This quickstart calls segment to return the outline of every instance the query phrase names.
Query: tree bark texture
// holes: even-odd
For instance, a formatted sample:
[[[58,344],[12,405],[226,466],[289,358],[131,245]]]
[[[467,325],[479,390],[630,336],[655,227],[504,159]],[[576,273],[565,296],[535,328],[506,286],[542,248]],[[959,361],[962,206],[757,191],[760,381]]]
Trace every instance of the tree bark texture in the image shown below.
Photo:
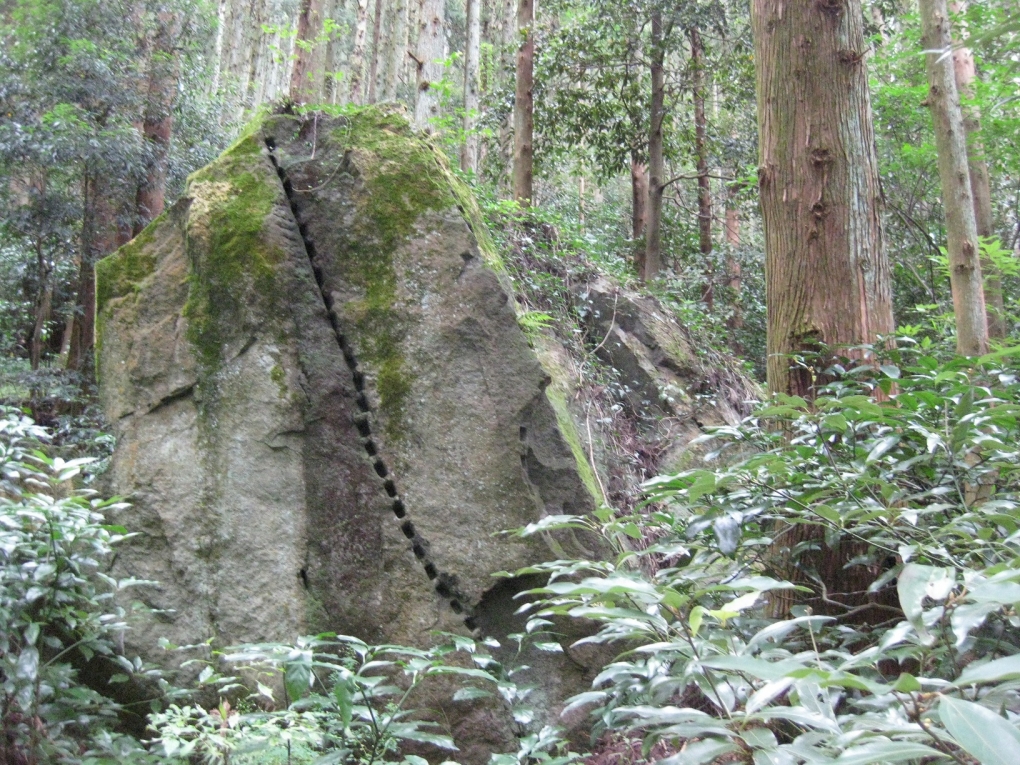
[[[154,37],[148,45],[148,66],[144,115],[142,123],[142,135],[147,151],[144,174],[137,190],[133,234],[137,235],[152,220],[162,214],[165,204],[165,186],[168,167],[169,150],[173,126],[173,115],[179,67],[175,49],[178,35],[176,17],[169,13],[159,13]]]
[[[707,127],[705,107],[705,83],[703,47],[700,34],[697,27],[690,27],[689,32],[691,51],[691,60],[695,130],[695,147],[698,188],[698,206],[699,248],[702,255],[706,281],[703,291],[703,300],[709,313],[714,309],[714,270],[710,261],[713,247],[712,234],[712,200],[708,162]]]
[[[945,210],[950,276],[957,329],[957,352],[968,356],[984,354],[988,348],[988,333],[977,232],[967,153],[967,139],[950,52],[951,34],[946,0],[919,0],[929,88],[928,102],[933,118],[943,205]]]
[[[443,73],[442,59],[445,55],[445,32],[444,28],[445,0],[418,0],[419,12],[418,22],[419,28],[416,58],[417,72],[417,90],[415,102],[414,124],[421,129],[428,129],[432,119],[439,115],[439,90],[432,86],[441,80]]]
[[[350,84],[349,95],[350,102],[356,105],[364,104],[365,88],[364,84],[365,76],[365,61],[369,8],[368,0],[358,0],[357,7],[353,49],[350,61],[348,75]]]
[[[383,96],[384,100],[396,100],[399,85],[409,57],[407,53],[408,37],[408,0],[392,0],[392,15],[388,37],[386,72],[384,77]]]
[[[477,172],[478,152],[478,136],[475,130],[480,102],[479,90],[481,38],[481,0],[466,0],[466,34],[464,80],[464,116],[463,120],[464,140],[461,150],[460,165],[463,172]]]
[[[632,239],[637,240],[644,236],[647,220],[648,184],[648,166],[635,155],[631,160],[632,219]]]
[[[643,280],[649,281],[658,275],[662,267],[661,244],[661,228],[662,206],[665,177],[663,134],[665,81],[664,76],[664,60],[665,52],[663,32],[662,12],[656,8],[651,14],[651,47],[650,51],[651,97],[649,120],[649,186]]]
[[[95,262],[115,249],[117,242],[117,226],[108,188],[98,169],[86,166],[83,172],[82,183],[83,216],[80,237],[81,245],[74,324],[67,359],[67,368],[79,372],[88,379],[94,374],[94,346],[96,307]]]
[[[879,182],[865,60],[866,50],[860,0],[753,0],[752,15],[757,75],[759,142],[759,180],[766,249],[766,285],[768,340],[767,378],[769,390],[811,398],[815,374],[810,368],[791,369],[791,355],[814,351],[820,343],[833,347],[874,342],[878,335],[893,333],[890,268],[884,249]]]
[[[375,0],[373,32],[372,55],[370,69],[367,103],[376,103],[380,92],[379,81],[380,67],[382,53],[381,48],[383,22],[384,0]]]
[[[725,237],[728,247],[726,259],[727,285],[732,303],[727,325],[730,330],[737,330],[743,328],[743,315],[741,299],[742,283],[742,270],[740,261],[737,256],[737,250],[741,243],[739,210],[737,204],[740,189],[738,183],[730,183],[727,189],[724,230]],[[738,355],[744,350],[736,341],[731,339],[730,346]]]
[[[534,58],[534,0],[518,0],[517,13],[517,27],[520,38],[517,59],[514,118],[513,191],[515,199],[524,206],[530,205],[533,200],[533,115],[534,109],[533,94]]]
[[[317,46],[315,42],[323,28],[323,13],[322,0],[302,0],[297,21],[295,55],[290,81],[290,99],[299,104],[313,103],[318,100],[320,85],[318,81],[321,77],[316,54]]]
[[[869,343],[894,330],[891,299],[890,268],[884,250],[879,183],[865,57],[861,0],[752,0],[752,13],[758,101],[760,196],[766,248],[767,380],[770,391],[812,398],[828,358],[791,368],[791,356],[819,351],[820,343],[832,348]],[[769,561],[780,576],[815,589],[815,581],[823,583],[828,598],[852,606],[865,604],[873,575],[863,564],[847,568],[848,561],[867,552],[865,545],[843,544],[831,549],[822,540],[822,529],[796,523],[776,527]],[[773,616],[785,616],[797,595],[785,590],[769,599]],[[808,600],[817,613],[839,612],[840,608],[818,597]]]
[[[990,238],[995,235],[992,212],[990,178],[981,137],[980,114],[976,107],[963,107],[964,128],[968,141],[968,167],[972,190],[976,229],[979,237]],[[1001,277],[991,260],[983,257],[981,261],[989,338],[1005,338],[1007,331]],[[954,77],[960,97],[972,99],[974,95],[974,82],[977,76],[975,61],[969,48],[960,44],[961,35],[958,30],[953,52]],[[950,9],[955,13],[964,13],[967,7],[967,2],[955,2]]]
[[[53,264],[50,258],[46,257],[41,236],[37,236],[35,246],[39,283],[35,303],[35,320],[29,348],[31,370],[37,370],[40,366],[45,328],[51,317],[54,286],[52,276]]]

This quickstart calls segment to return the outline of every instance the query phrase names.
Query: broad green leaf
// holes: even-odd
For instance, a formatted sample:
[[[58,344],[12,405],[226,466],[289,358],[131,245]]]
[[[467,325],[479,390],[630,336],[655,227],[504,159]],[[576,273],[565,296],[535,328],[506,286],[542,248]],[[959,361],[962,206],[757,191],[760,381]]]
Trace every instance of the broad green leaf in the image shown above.
[[[18,679],[30,681],[34,681],[37,675],[39,666],[39,653],[36,647],[32,646],[26,646],[22,650],[17,659],[15,674]]]
[[[895,379],[899,379],[901,375],[900,369],[894,365],[881,365],[880,367],[881,371],[889,377]]]
[[[312,682],[311,659],[311,652],[301,652],[301,657],[285,662],[284,680],[289,701],[292,703],[302,698],[310,688]]]
[[[940,718],[946,729],[966,751],[975,757],[983,765],[1015,765],[1020,741],[1020,731],[1000,716],[988,709],[976,703],[945,696],[940,699],[938,709]]]
[[[707,471],[703,471],[698,477],[693,484],[688,490],[688,498],[691,503],[695,502],[703,496],[712,492],[716,489],[716,477],[714,473]]]
[[[923,608],[923,601],[928,593],[928,587],[933,578],[945,578],[945,569],[912,563],[908,563],[903,568],[897,581],[897,589],[901,607],[907,619],[917,632],[919,637],[925,645],[930,645],[933,638],[928,632],[922,620]]]
[[[909,673],[901,673],[890,690],[901,693],[909,693],[921,691],[922,687],[918,679]]]
[[[693,637],[697,635],[701,627],[706,610],[704,607],[699,605],[694,607],[691,611],[688,622],[689,629]]]
[[[713,523],[713,531],[715,535],[721,552],[725,555],[730,556],[737,550],[741,536],[741,524],[738,516],[731,514],[727,514],[716,519]]]
[[[933,748],[918,743],[887,740],[875,740],[856,745],[845,751],[832,762],[836,765],[882,765],[926,758],[948,758],[945,754]]]
[[[597,691],[589,691],[574,696],[569,699],[568,703],[561,713],[562,715],[566,715],[569,711],[588,704],[595,704],[603,702],[608,696],[607,692]]]
[[[723,755],[734,751],[738,748],[730,741],[715,739],[706,739],[701,741],[687,742],[679,753],[658,761],[655,765],[701,765],[712,762]]]
[[[1020,678],[1020,655],[1013,655],[978,665],[969,665],[955,682],[957,686],[995,682]]]
[[[879,440],[872,448],[865,460],[866,464],[872,464],[887,453],[898,444],[901,439],[901,435],[890,435]]]
[[[479,688],[469,687],[465,687],[456,691],[453,697],[453,701],[463,701],[472,700],[490,697],[494,694]]]

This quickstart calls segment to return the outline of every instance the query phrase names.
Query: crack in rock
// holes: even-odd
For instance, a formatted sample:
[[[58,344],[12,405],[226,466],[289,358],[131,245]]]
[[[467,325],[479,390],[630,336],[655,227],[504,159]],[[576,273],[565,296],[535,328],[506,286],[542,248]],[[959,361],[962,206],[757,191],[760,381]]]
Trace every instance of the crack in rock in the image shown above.
[[[316,250],[305,223],[301,219],[294,196],[294,188],[285,171],[278,162],[275,153],[275,142],[268,136],[265,141],[270,160],[280,179],[298,229],[337,342],[352,376],[357,394],[356,403],[358,411],[353,418],[367,455],[371,461],[375,472],[383,482],[383,488],[392,503],[391,507],[395,517],[401,521],[400,530],[410,543],[412,552],[421,563],[429,580],[435,582],[435,592],[446,601],[455,613],[465,615],[464,623],[470,631],[476,629],[476,622],[466,598],[459,589],[455,575],[441,571],[429,557],[429,543],[419,533],[410,519],[404,502],[399,495],[394,478],[379,453],[379,447],[372,434],[371,423],[372,410],[368,397],[365,375],[359,367],[358,361],[343,332],[339,315],[334,307],[334,299],[326,287],[324,275],[316,256]],[[302,571],[302,577],[307,586],[306,572]]]

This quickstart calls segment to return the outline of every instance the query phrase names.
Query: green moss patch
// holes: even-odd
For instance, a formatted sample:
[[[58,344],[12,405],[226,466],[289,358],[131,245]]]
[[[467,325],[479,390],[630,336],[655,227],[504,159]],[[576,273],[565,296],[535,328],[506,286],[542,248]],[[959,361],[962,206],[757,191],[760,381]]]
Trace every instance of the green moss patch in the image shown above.
[[[97,311],[101,313],[106,304],[111,300],[137,291],[141,282],[154,272],[156,265],[156,258],[150,246],[154,238],[154,230],[167,218],[165,213],[149,224],[139,235],[110,255],[96,262],[97,291],[96,295]]]
[[[555,412],[560,431],[573,453],[578,473],[587,489],[595,501],[596,506],[601,506],[606,501],[600,488],[569,411],[566,399],[562,391],[554,386],[548,386],[546,390],[546,396]]]
[[[192,258],[191,282],[184,314],[188,319],[188,338],[195,347],[206,371],[214,371],[222,362],[223,347],[244,330],[245,317],[253,313],[272,316],[280,308],[281,297],[277,294],[276,267],[286,255],[280,248],[268,245],[263,235],[264,223],[276,203],[279,191],[263,159],[260,135],[253,134],[238,143],[218,160],[192,176],[188,183],[196,198],[192,210],[198,242],[189,242]]]
[[[331,132],[330,139],[340,151],[350,151],[350,161],[364,185],[364,193],[358,197],[360,225],[346,234],[344,255],[338,264],[343,279],[360,288],[364,297],[346,308],[357,328],[360,341],[359,357],[376,371],[380,409],[386,416],[386,434],[391,440],[400,438],[406,398],[411,391],[412,381],[401,352],[403,333],[402,319],[395,309],[397,297],[397,275],[394,263],[395,252],[414,234],[418,219],[428,211],[444,212],[457,204],[449,181],[432,148],[414,133],[403,115],[386,108],[369,107],[349,111],[345,116],[345,124]]]

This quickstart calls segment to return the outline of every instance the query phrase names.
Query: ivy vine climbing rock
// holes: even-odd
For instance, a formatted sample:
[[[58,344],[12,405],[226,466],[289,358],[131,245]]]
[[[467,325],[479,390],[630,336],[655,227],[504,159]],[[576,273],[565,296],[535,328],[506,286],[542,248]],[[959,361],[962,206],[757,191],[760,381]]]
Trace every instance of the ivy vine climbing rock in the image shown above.
[[[442,157],[395,110],[368,107],[342,117],[273,115],[255,124],[219,159],[191,177],[184,197],[135,241],[98,264],[98,365],[102,405],[119,441],[108,474],[111,489],[134,502],[116,521],[140,533],[117,557],[115,573],[159,582],[143,591],[153,614],[130,633],[135,648],[155,659],[159,637],[174,643],[276,641],[318,631],[343,632],[374,642],[427,644],[434,630],[483,631],[499,638],[520,628],[514,585],[497,585],[490,575],[558,557],[591,554],[591,541],[569,537],[517,541],[497,534],[553,514],[590,512],[596,505],[583,457],[564,434],[546,390],[550,380],[519,328],[503,274],[470,194],[450,173]],[[445,712],[462,747],[461,762],[483,761],[512,742],[507,724],[479,721],[478,704],[452,702]],[[562,656],[542,659],[542,692],[551,715],[563,697],[583,689],[591,672]]]

